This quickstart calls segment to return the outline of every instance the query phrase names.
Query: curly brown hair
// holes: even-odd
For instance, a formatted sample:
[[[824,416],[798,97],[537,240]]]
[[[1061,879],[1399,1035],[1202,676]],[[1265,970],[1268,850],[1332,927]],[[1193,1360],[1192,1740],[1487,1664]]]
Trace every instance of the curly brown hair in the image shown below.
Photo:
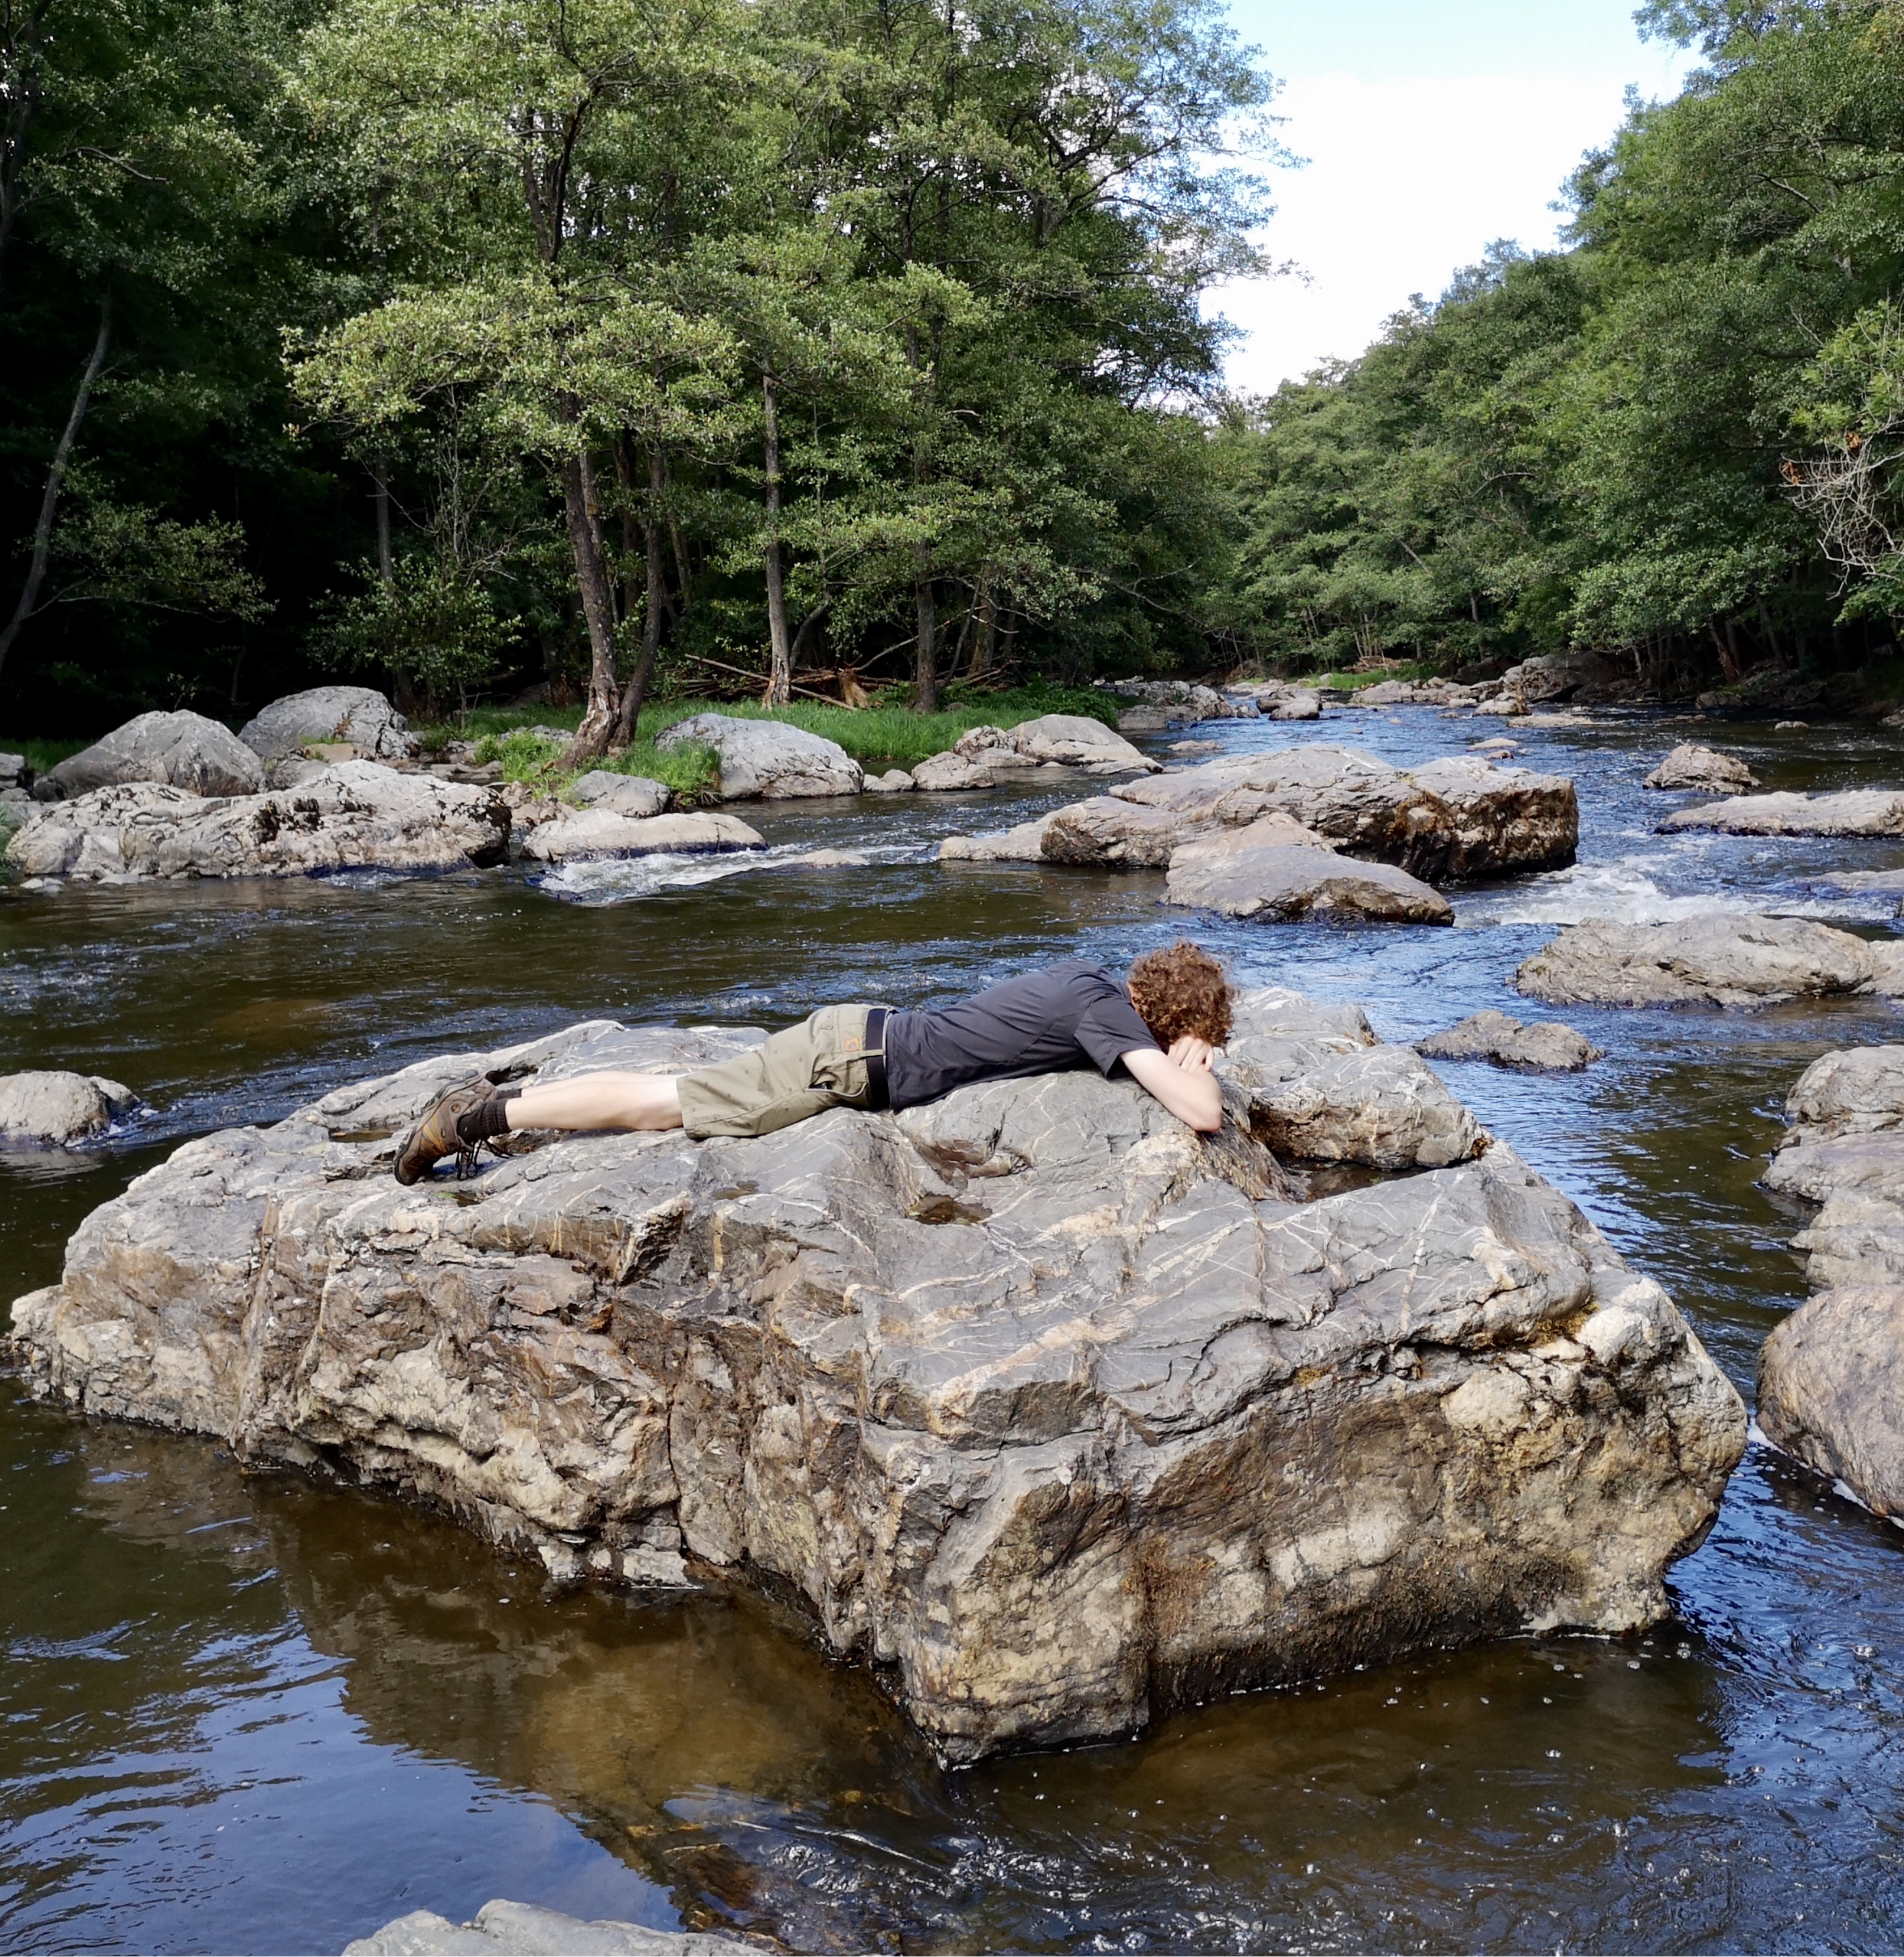
[[[1190,1035],[1217,1047],[1225,1043],[1231,1030],[1233,991],[1220,962],[1194,944],[1181,940],[1169,949],[1144,953],[1132,966],[1127,985],[1132,1004],[1159,1042],[1166,1050],[1181,1035]]]

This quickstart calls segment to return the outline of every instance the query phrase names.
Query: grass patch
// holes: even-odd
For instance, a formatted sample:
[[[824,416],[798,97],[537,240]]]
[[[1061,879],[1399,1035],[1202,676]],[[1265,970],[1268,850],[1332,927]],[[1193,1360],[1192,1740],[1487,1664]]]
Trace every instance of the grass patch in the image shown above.
[[[674,784],[662,770],[668,755],[652,752],[652,742],[668,727],[701,713],[717,713],[734,718],[777,720],[832,739],[862,764],[908,767],[951,747],[969,729],[980,725],[1011,726],[1040,715],[1064,712],[1094,718],[1114,729],[1119,712],[1129,703],[1097,688],[1053,687],[1039,682],[999,693],[952,697],[933,715],[920,715],[889,696],[870,708],[855,710],[824,702],[797,701],[784,709],[769,710],[753,702],[686,698],[655,703],[643,709],[631,757],[640,756],[642,765],[608,764]],[[510,735],[535,726],[573,729],[579,724],[581,709],[526,707],[474,708],[463,726],[418,729],[425,748],[438,750],[452,739],[475,740],[480,758],[506,760],[503,747]]]
[[[0,752],[24,754],[35,775],[43,774],[58,763],[93,745],[87,739],[53,740],[0,737]]]
[[[718,776],[718,759],[712,748],[691,741],[670,749],[658,749],[651,738],[636,741],[626,751],[593,765],[610,772],[656,780],[668,788],[680,801],[692,802],[715,786]],[[478,764],[499,763],[504,780],[535,785],[557,795],[563,795],[582,770],[563,770],[557,767],[565,747],[519,727],[513,732],[483,734],[474,745]]]
[[[1373,670],[1331,673],[1321,677],[1333,688],[1353,691],[1391,681],[1422,681],[1443,676],[1430,662],[1407,662]]]

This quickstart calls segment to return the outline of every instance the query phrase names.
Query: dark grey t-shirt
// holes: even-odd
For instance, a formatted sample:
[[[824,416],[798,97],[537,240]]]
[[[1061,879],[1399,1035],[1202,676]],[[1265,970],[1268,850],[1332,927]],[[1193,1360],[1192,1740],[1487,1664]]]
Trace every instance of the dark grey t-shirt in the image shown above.
[[[1108,1076],[1126,1051],[1158,1049],[1158,1043],[1131,1004],[1125,988],[1101,968],[1082,961],[1070,961],[1016,977],[949,1007],[923,1011],[895,1011],[886,1020],[885,1048],[889,1103],[896,1110],[930,1101],[959,1086],[977,1081],[1021,1077],[1093,1065]]]

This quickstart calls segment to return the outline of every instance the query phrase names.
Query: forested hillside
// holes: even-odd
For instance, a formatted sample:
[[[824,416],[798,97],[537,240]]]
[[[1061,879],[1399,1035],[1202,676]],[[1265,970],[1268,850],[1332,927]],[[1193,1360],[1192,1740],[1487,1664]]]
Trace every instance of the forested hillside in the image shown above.
[[[0,725],[31,733],[89,732],[152,704],[233,714],[329,673],[362,677],[437,710],[545,681],[607,742],[656,690],[810,690],[851,700],[883,681],[927,706],[943,687],[1008,676],[1413,658],[1448,668],[1580,646],[1616,653],[1649,684],[1682,689],[1773,666],[1857,667],[1895,650],[1904,419],[1904,0],[1656,0],[1649,25],[1702,46],[1706,63],[1678,100],[1643,106],[1577,177],[1569,248],[1532,258],[1505,245],[1353,361],[1255,402],[1225,398],[1209,286],[1274,253],[1263,182],[1270,82],[1206,0],[0,0]]]
[[[1198,305],[1211,280],[1249,269],[1265,204],[1258,179],[1212,158],[1251,144],[1269,84],[1205,0],[1021,0],[958,8],[886,0],[7,0],[0,106],[0,422],[5,428],[0,709],[8,725],[87,726],[152,703],[236,710],[319,669],[358,672],[440,703],[544,677],[587,694],[591,738],[631,724],[643,688],[764,672],[784,698],[795,668],[853,693],[862,675],[906,677],[922,706],[952,676],[1200,659],[1225,567],[1228,504],[1196,403],[1214,384],[1223,337]]]
[[[1893,647],[1893,618],[1904,602],[1898,458],[1904,451],[1904,7],[1865,0],[1663,1],[1642,11],[1652,29],[1700,43],[1707,63],[1676,101],[1634,109],[1615,141],[1574,179],[1574,248],[1533,258],[1503,245],[1435,304],[1405,311],[1362,358],[1280,391],[1244,419],[1239,624],[1274,655],[1331,662],[1387,654],[1454,666],[1577,647],[1621,653],[1654,686],[1707,684],[1769,666],[1846,666]]]

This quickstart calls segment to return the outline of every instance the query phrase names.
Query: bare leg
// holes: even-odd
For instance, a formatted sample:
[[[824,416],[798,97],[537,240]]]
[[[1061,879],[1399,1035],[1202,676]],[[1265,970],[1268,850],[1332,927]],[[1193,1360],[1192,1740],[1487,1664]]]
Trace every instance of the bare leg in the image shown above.
[[[684,1125],[675,1076],[602,1070],[545,1086],[529,1086],[506,1105],[510,1130],[551,1129],[569,1130],[628,1130],[662,1131]]]

